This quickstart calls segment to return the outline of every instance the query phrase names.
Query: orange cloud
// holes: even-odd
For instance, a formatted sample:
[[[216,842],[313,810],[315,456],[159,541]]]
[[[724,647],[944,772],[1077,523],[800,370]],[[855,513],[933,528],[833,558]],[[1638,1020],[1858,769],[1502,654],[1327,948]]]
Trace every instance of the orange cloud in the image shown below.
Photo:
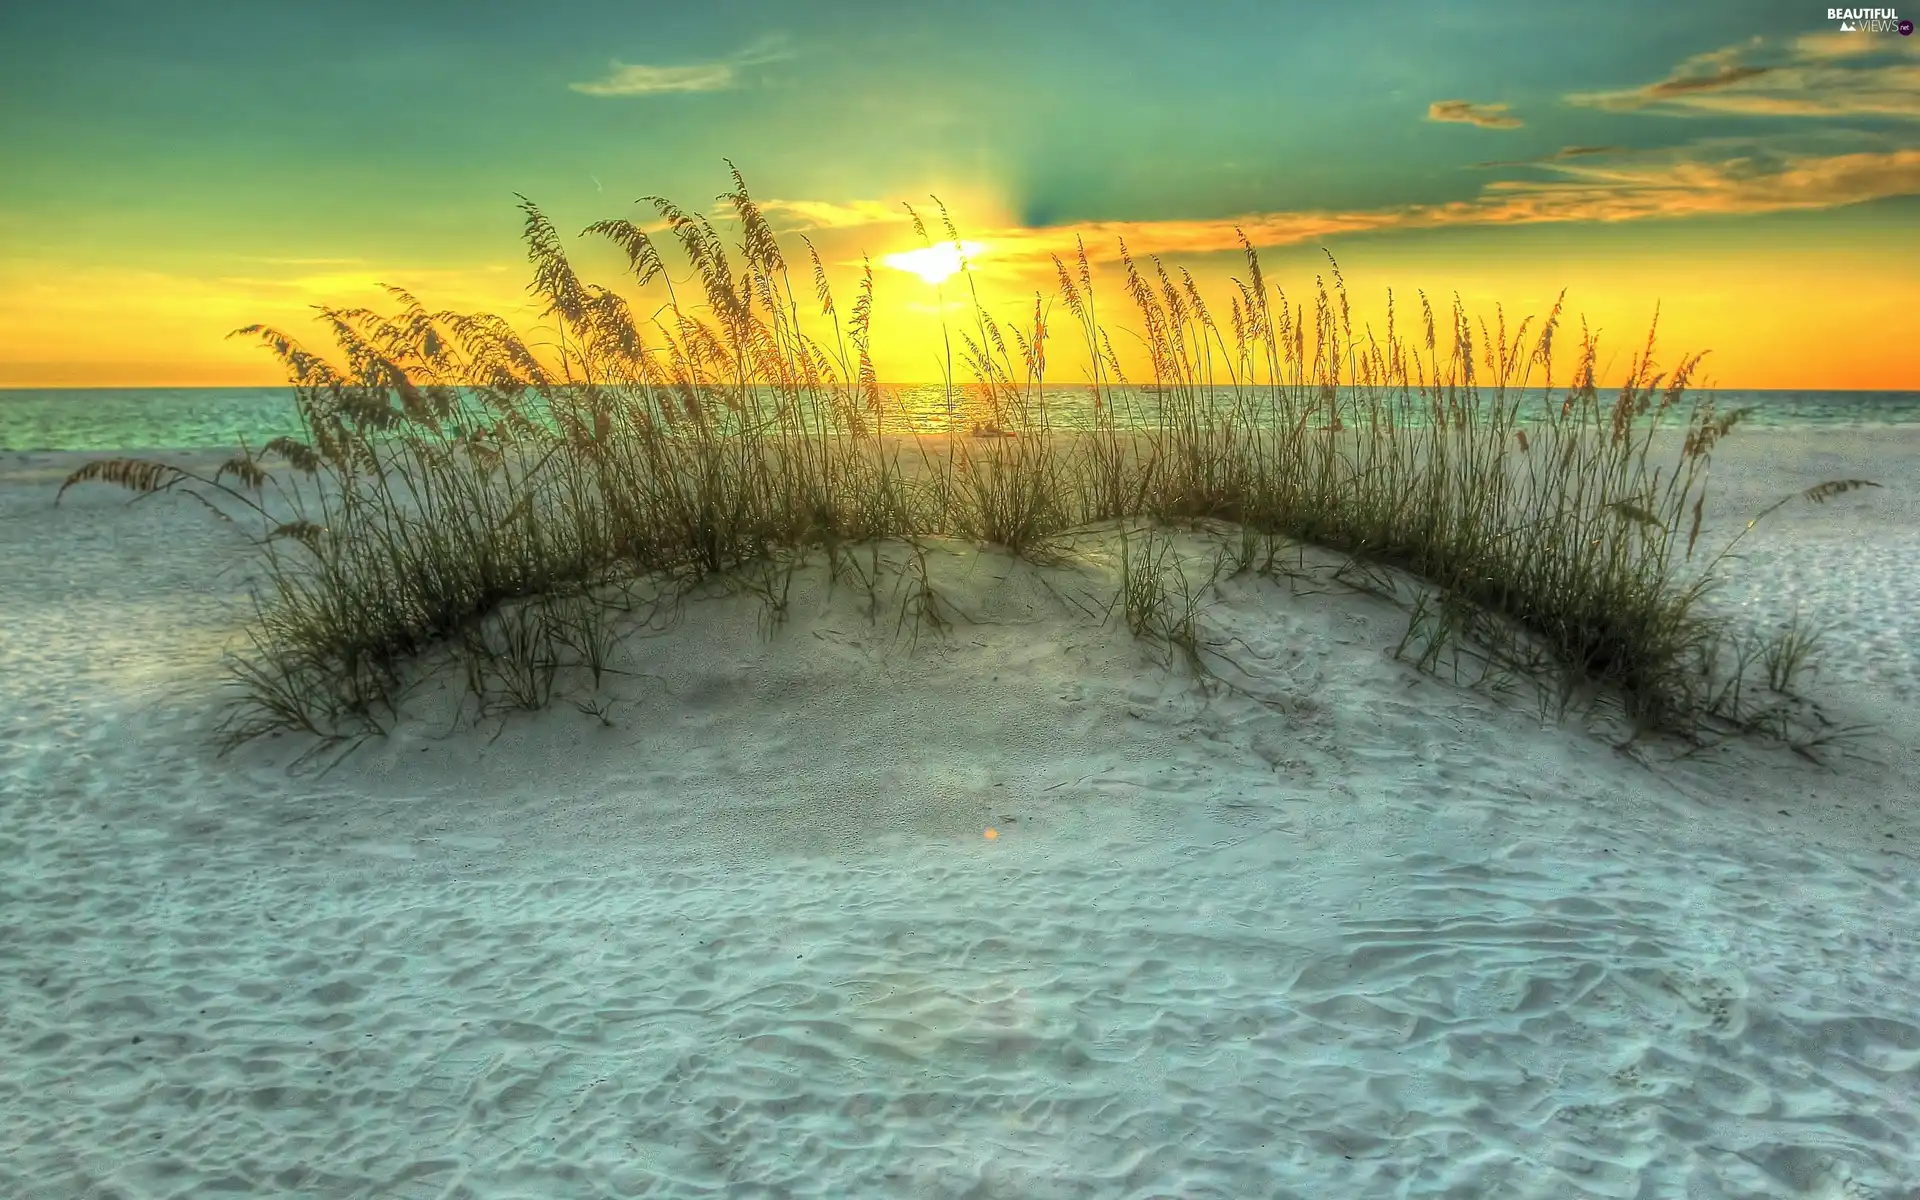
[[[1519,118],[1505,115],[1508,105],[1501,103],[1483,105],[1457,99],[1436,101],[1430,103],[1427,116],[1430,121],[1471,124],[1478,127],[1508,129],[1521,127],[1523,123]]]

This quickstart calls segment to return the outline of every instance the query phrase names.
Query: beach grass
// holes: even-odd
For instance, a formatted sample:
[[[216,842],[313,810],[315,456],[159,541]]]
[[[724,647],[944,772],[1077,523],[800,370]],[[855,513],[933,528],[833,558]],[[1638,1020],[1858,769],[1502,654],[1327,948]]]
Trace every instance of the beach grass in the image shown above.
[[[228,746],[284,729],[332,746],[390,729],[406,689],[429,667],[451,659],[481,712],[546,707],[575,679],[592,692],[611,670],[621,631],[669,619],[689,598],[719,586],[759,596],[769,628],[783,619],[796,571],[817,557],[879,610],[883,574],[895,573],[899,628],[938,637],[954,619],[927,572],[928,539],[961,538],[1044,564],[1072,557],[1076,533],[1118,522],[1121,581],[1113,612],[1204,674],[1203,591],[1224,574],[1282,574],[1290,547],[1316,546],[1348,556],[1348,580],[1406,606],[1401,654],[1427,670],[1474,660],[1482,677],[1527,678],[1565,709],[1578,697],[1615,706],[1633,731],[1703,744],[1721,736],[1766,733],[1808,752],[1836,733],[1796,689],[1815,657],[1810,626],[1763,638],[1705,610],[1733,546],[1696,561],[1710,457],[1743,418],[1692,388],[1698,356],[1657,372],[1652,332],[1618,387],[1603,394],[1595,373],[1597,339],[1584,330],[1571,382],[1554,394],[1550,368],[1562,307],[1516,328],[1435,314],[1423,294],[1412,337],[1389,306],[1385,333],[1352,329],[1345,284],[1332,260],[1304,305],[1267,281],[1252,243],[1224,306],[1209,304],[1188,272],[1120,251],[1122,310],[1147,347],[1148,377],[1130,380],[1113,348],[1110,301],[1086,254],[1055,262],[1057,286],[1014,321],[997,320],[971,290],[972,320],[947,332],[947,386],[989,417],[976,429],[936,437],[888,430],[890,398],[873,369],[874,278],[867,266],[844,313],[810,242],[783,248],[736,173],[727,196],[740,236],[730,248],[707,218],[655,197],[655,226],[607,219],[583,231],[620,249],[633,283],[667,298],[644,319],[615,291],[580,280],[547,216],[523,199],[524,233],[548,339],[537,345],[495,315],[431,311],[396,287],[393,310],[322,309],[338,355],[332,362],[274,328],[247,328],[288,370],[304,434],[241,450],[214,474],[134,458],[93,461],[66,480],[191,493],[222,514],[258,522],[262,574],[245,646],[231,657],[238,701],[222,731]],[[1086,351],[1091,428],[1055,432],[1047,411],[1049,345],[1062,322]],[[1170,558],[1169,527],[1218,531],[1220,555],[1198,586]],[[1538,377],[1557,400],[1542,418],[1521,420],[1520,393]],[[1870,481],[1836,479],[1800,495],[1818,503]]]

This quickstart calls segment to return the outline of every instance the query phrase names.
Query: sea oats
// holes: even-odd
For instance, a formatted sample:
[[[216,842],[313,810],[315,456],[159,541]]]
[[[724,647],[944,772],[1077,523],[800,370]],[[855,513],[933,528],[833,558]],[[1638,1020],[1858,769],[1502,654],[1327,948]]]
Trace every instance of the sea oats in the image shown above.
[[[520,197],[532,292],[548,322],[536,345],[493,313],[428,312],[408,291],[387,288],[399,311],[322,309],[342,363],[334,366],[268,326],[245,327],[288,371],[302,432],[263,447],[298,474],[271,512],[255,495],[282,485],[244,450],[207,479],[170,465],[121,458],[85,465],[64,483],[113,483],[143,496],[181,489],[228,517],[226,497],[261,517],[266,578],[249,647],[233,668],[253,708],[227,726],[236,740],[283,728],[347,737],[384,728],[415,663],[442,651],[460,659],[483,707],[545,704],[577,669],[598,683],[613,629],[594,597],[614,580],[653,580],[678,602],[706,579],[746,580],[777,617],[794,564],[821,547],[838,573],[854,546],[957,535],[1048,560],[1079,526],[1114,520],[1238,528],[1239,550],[1220,558],[1248,571],[1263,538],[1269,575],[1282,539],[1346,553],[1352,583],[1400,599],[1410,613],[1402,650],[1428,670],[1467,654],[1558,691],[1612,696],[1638,727],[1688,736],[1783,731],[1778,700],[1754,700],[1747,675],[1784,694],[1811,661],[1812,635],[1795,629],[1755,650],[1700,607],[1732,543],[1692,579],[1681,570],[1700,538],[1708,458],[1746,415],[1690,394],[1700,355],[1656,371],[1653,330],[1611,399],[1599,398],[1596,337],[1584,322],[1570,387],[1537,417],[1522,417],[1521,396],[1538,370],[1549,383],[1564,292],[1542,322],[1473,319],[1456,296],[1443,324],[1423,290],[1415,341],[1406,343],[1389,293],[1385,337],[1353,329],[1345,279],[1330,255],[1307,309],[1269,279],[1244,233],[1245,279],[1234,279],[1224,331],[1190,272],[1118,246],[1120,274],[1153,388],[1134,388],[1116,347],[1085,246],[1053,262],[1057,296],[1079,328],[1093,423],[1082,436],[1055,436],[1047,404],[1054,349],[1046,296],[1008,321],[989,313],[970,270],[962,273],[973,311],[959,330],[942,323],[944,399],[973,411],[941,438],[882,439],[889,403],[873,354],[879,291],[865,259],[843,322],[821,255],[805,239],[812,297],[803,314],[775,231],[730,163],[738,266],[708,219],[648,196],[699,286],[683,296],[651,235],[628,220],[597,221],[582,232],[611,241],[652,316],[636,321],[628,298],[579,279],[550,220]],[[1201,663],[1199,597],[1161,568],[1161,541],[1121,542],[1128,626]],[[948,623],[921,561],[908,575],[902,617],[937,636]],[[1684,410],[1671,462],[1654,461],[1658,427]],[[1874,483],[1839,479],[1798,494],[1815,504]],[[939,228],[962,246],[952,215],[935,196]],[[927,222],[907,204],[914,233],[929,244]]]

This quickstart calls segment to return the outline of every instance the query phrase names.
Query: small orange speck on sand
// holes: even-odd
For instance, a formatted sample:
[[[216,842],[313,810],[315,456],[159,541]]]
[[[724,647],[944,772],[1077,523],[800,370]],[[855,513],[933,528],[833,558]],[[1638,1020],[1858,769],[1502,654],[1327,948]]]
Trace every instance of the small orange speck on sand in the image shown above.
[[[984,835],[987,840],[995,840],[998,836],[997,829],[989,828],[985,830]]]

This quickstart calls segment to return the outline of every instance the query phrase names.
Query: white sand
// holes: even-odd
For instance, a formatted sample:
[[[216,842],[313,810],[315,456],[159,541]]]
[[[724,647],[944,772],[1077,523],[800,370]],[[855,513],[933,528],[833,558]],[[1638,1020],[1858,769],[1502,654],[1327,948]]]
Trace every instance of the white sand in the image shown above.
[[[1838,713],[1882,722],[1882,732],[1827,769],[1763,746],[1646,762],[1390,660],[1402,619],[1380,602],[1231,582],[1203,624],[1247,670],[1225,675],[1266,700],[1199,691],[1124,635],[1059,605],[1028,568],[954,550],[935,562],[935,579],[976,621],[910,649],[888,613],[869,625],[850,596],[802,589],[787,627],[763,640],[752,600],[702,603],[673,631],[631,646],[637,670],[607,728],[567,707],[448,737],[423,718],[319,778],[286,774],[292,738],[216,761],[203,740],[244,543],[191,502],[80,488],[56,511],[50,482],[78,457],[10,455],[0,495],[0,1197],[1180,1196],[1905,1197],[1920,1195],[1920,821],[1920,432],[1741,435],[1716,471],[1728,516],[1819,478],[1864,474],[1890,487],[1784,513],[1752,539],[1751,579],[1720,601],[1772,622],[1801,602],[1838,620],[1821,692]],[[1105,604],[1113,582],[1095,570],[1053,577],[1064,592]]]

